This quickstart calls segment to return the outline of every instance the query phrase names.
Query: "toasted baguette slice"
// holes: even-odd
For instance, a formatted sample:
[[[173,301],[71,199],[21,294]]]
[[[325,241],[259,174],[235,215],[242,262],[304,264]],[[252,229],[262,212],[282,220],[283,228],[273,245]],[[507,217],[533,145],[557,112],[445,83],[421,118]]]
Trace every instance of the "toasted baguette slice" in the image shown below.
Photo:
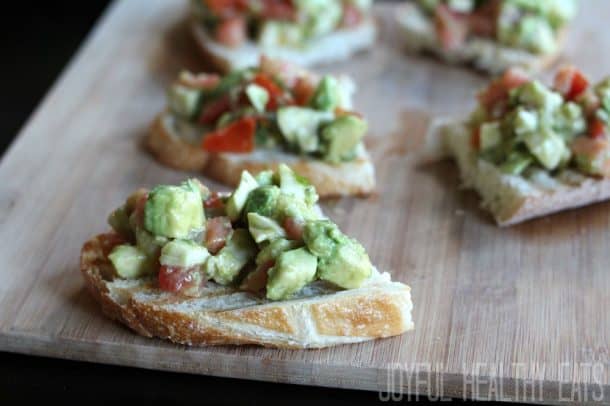
[[[213,40],[205,31],[197,21],[191,21],[191,32],[202,53],[220,70],[224,72],[256,65],[263,54],[271,58],[290,61],[295,64],[304,67],[322,64],[329,64],[347,59],[356,52],[369,48],[374,44],[376,36],[376,27],[373,18],[369,17],[356,27],[348,29],[341,29],[319,38],[300,49],[284,47],[268,47],[262,48],[252,42],[248,42],[236,48],[227,47]]]
[[[439,43],[433,21],[428,18],[416,4],[410,3],[403,6],[397,14],[397,19],[405,34],[404,39],[407,48],[413,52],[429,52],[443,60],[449,63],[472,64],[476,69],[493,74],[498,74],[511,67],[518,66],[531,72],[541,71],[552,65],[558,58],[561,52],[564,34],[560,34],[558,50],[551,54],[539,55],[520,49],[504,46],[491,39],[483,38],[473,38],[467,41],[459,48],[452,50],[443,49]]]
[[[391,282],[388,274],[380,274],[376,271],[369,281],[361,288],[350,290],[338,290],[327,284],[317,281],[292,300],[272,302],[252,294],[225,287],[209,282],[200,298],[182,298],[170,293],[160,291],[152,278],[130,280],[105,278],[111,266],[105,254],[109,249],[106,241],[112,240],[112,236],[100,235],[85,243],[81,252],[81,270],[88,289],[101,305],[104,313],[109,317],[119,321],[143,336],[164,338],[176,343],[192,345],[252,344],[283,348],[319,348],[340,344],[360,342],[373,339],[398,335],[413,328],[411,313],[412,306],[409,287],[401,283]]]
[[[160,162],[176,169],[192,171],[202,171],[211,178],[231,186],[237,186],[243,169],[254,174],[267,169],[276,169],[281,162],[287,164],[296,172],[310,180],[321,197],[352,195],[367,195],[375,191],[375,174],[374,167],[366,150],[362,147],[357,158],[353,161],[335,165],[316,160],[307,159],[296,155],[270,150],[259,150],[249,154],[209,154],[201,149],[197,139],[185,133],[178,134],[172,115],[168,113],[162,113],[155,119],[147,139],[147,146]]]
[[[586,176],[576,171],[568,169],[563,170],[556,176],[550,176],[546,171],[540,170],[528,178],[504,174],[494,165],[477,157],[476,152],[470,143],[471,135],[466,125],[457,121],[450,124],[446,124],[429,133],[429,137],[441,137],[444,141],[444,151],[450,154],[456,161],[465,187],[475,189],[482,198],[482,206],[490,211],[500,226],[507,226],[545,215],[598,202],[610,198],[610,179],[603,179]]]

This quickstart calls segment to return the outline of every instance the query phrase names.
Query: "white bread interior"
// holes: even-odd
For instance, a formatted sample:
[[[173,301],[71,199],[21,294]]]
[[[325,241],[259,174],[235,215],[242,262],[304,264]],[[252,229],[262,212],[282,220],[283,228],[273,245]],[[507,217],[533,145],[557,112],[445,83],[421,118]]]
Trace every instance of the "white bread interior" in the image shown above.
[[[262,54],[274,59],[286,60],[303,67],[308,67],[321,64],[329,64],[347,59],[356,52],[369,48],[374,44],[376,37],[376,26],[372,17],[368,17],[356,27],[347,29],[340,29],[311,41],[299,49],[284,47],[266,47],[262,48],[251,40],[236,48],[227,47],[213,40],[206,32],[199,22],[194,19],[191,23],[191,31],[194,38],[204,55],[211,59],[214,64],[223,72],[257,65]]]
[[[412,305],[409,286],[391,281],[389,274],[374,271],[370,279],[359,289],[339,290],[328,284],[318,281],[305,288],[293,299],[273,302],[256,295],[209,282],[199,298],[185,298],[159,290],[152,277],[129,280],[106,278],[110,264],[104,254],[103,237],[98,236],[85,243],[81,252],[81,269],[87,288],[101,305],[103,311],[107,316],[124,324],[141,335],[166,339],[179,344],[201,345],[251,344],[282,348],[319,348],[398,335],[414,328],[411,313]]]

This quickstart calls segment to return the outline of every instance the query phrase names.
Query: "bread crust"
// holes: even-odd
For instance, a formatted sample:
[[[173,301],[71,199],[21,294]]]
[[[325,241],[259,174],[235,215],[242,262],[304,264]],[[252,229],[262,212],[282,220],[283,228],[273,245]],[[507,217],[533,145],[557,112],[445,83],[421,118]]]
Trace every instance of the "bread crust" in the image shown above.
[[[553,178],[548,177],[528,179],[518,176],[503,174],[493,165],[476,157],[475,152],[469,141],[469,131],[464,123],[457,121],[438,128],[439,132],[428,135],[445,137],[445,149],[453,156],[460,169],[460,173],[465,186],[476,190],[483,199],[483,206],[490,210],[499,226],[509,226],[535,218],[570,209],[577,208],[610,199],[610,179],[590,177],[568,169]]]
[[[154,156],[162,163],[173,168],[188,171],[202,171],[206,176],[230,186],[237,186],[243,169],[255,174],[266,169],[276,169],[280,163],[285,163],[302,176],[307,177],[315,187],[320,197],[351,196],[365,196],[375,192],[375,170],[368,153],[364,152],[353,161],[335,165],[316,160],[306,159],[295,155],[276,152],[260,151],[256,154],[211,154],[173,134],[164,123],[164,118],[167,113],[161,113],[155,119],[147,136],[146,144]]]
[[[424,20],[419,16],[421,12],[416,4],[405,4],[397,14],[397,19],[406,34],[404,42],[408,49],[414,52],[428,52],[448,63],[457,63],[471,65],[478,70],[492,74],[499,74],[510,67],[519,66],[531,72],[543,71],[553,65],[559,58],[563,49],[566,34],[565,30],[559,31],[557,51],[552,53],[540,55],[519,49],[501,45],[490,39],[478,38],[469,40],[461,47],[450,51],[443,49],[439,46],[433,24],[429,19]]]
[[[199,298],[182,298],[159,290],[152,279],[129,281],[104,279],[104,266],[110,266],[106,256],[111,248],[108,241],[116,241],[116,235],[112,233],[98,235],[87,242],[82,247],[80,268],[87,288],[99,303],[105,315],[120,322],[141,335],[148,337],[159,337],[176,343],[196,346],[233,344],[238,345],[251,344],[279,348],[321,348],[339,344],[352,343],[402,334],[412,328],[410,288],[383,276],[360,288],[346,291],[332,290],[285,301],[271,302],[246,293],[223,287],[208,290]]]
[[[375,43],[377,29],[374,19],[370,17],[364,20],[359,26],[349,29],[341,29],[317,39],[312,45],[300,50],[282,47],[275,47],[263,50],[252,42],[248,42],[240,47],[232,48],[224,46],[211,39],[195,18],[191,19],[190,28],[191,33],[203,56],[209,61],[220,71],[226,73],[232,70],[256,65],[263,54],[275,59],[281,59],[288,60],[297,65],[304,67],[322,64],[328,64],[345,60],[357,52],[371,47]]]

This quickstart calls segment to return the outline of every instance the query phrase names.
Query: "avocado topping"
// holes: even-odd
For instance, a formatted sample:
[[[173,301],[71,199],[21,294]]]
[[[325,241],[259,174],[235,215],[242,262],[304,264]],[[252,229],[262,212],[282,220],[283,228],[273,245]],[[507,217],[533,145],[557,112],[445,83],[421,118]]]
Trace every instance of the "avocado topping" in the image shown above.
[[[509,70],[501,77],[493,81],[479,96],[479,107],[471,116],[468,124],[472,132],[472,145],[479,157],[495,165],[506,174],[528,177],[542,170],[553,176],[567,168],[592,176],[610,176],[610,148],[608,140],[608,126],[610,114],[610,78],[595,86],[590,86],[585,76],[574,67],[565,67],[557,73],[553,87],[548,87],[536,80],[531,80],[523,73],[515,69]]]
[[[327,75],[320,78],[287,63],[262,57],[259,66],[234,71],[224,77],[214,74],[194,74],[183,71],[168,92],[168,111],[172,119],[168,121],[174,134],[211,153],[252,153],[256,148],[299,155],[333,164],[355,160],[367,129],[366,122],[350,110],[354,85],[347,77],[335,77]]]
[[[160,289],[182,295],[198,297],[208,280],[223,285],[229,285],[274,300],[289,299],[310,283],[320,279],[340,289],[358,288],[370,277],[373,268],[363,247],[357,241],[345,236],[333,222],[323,218],[316,204],[319,196],[307,180],[294,173],[289,167],[281,164],[276,172],[265,172],[255,178],[245,171],[238,186],[229,197],[210,192],[196,180],[189,180],[178,186],[166,185],[156,187],[151,191],[139,190],[108,218],[121,243],[111,250],[108,259],[114,270],[114,277],[128,279],[155,275]]]

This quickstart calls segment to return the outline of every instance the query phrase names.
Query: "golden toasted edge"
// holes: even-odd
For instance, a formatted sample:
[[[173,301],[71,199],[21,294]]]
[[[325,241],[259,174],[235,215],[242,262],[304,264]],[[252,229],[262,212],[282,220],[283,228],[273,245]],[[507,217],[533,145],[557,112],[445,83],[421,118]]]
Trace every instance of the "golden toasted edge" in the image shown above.
[[[163,116],[169,113],[163,112],[156,117],[147,136],[146,142],[149,149],[160,163],[173,168],[186,171],[201,171],[210,178],[231,186],[237,186],[243,169],[255,174],[266,169],[277,169],[282,160],[271,152],[267,161],[250,161],[242,157],[236,158],[231,154],[210,154],[205,152],[201,148],[173,135],[165,126]],[[367,153],[353,161],[336,165],[329,164],[319,161],[301,159],[286,163],[300,175],[309,179],[321,197],[352,196],[366,196],[375,192],[375,180],[374,167]]]
[[[102,240],[111,233],[96,236],[84,244],[81,253],[81,269],[87,288],[99,303],[107,316],[122,323],[139,334],[148,337],[156,336],[181,344],[197,346],[205,345],[250,344],[279,348],[320,348],[339,344],[350,343],[398,335],[412,329],[410,287],[400,284],[392,284],[393,288],[380,288],[353,294],[332,294],[301,300],[270,303],[227,310],[187,313],[168,309],[162,300],[146,302],[139,301],[133,296],[120,305],[110,294],[107,281],[102,278],[101,264],[109,263],[103,253]],[[302,319],[310,315],[311,323],[303,324]],[[307,341],[312,334],[316,338],[312,341]]]

